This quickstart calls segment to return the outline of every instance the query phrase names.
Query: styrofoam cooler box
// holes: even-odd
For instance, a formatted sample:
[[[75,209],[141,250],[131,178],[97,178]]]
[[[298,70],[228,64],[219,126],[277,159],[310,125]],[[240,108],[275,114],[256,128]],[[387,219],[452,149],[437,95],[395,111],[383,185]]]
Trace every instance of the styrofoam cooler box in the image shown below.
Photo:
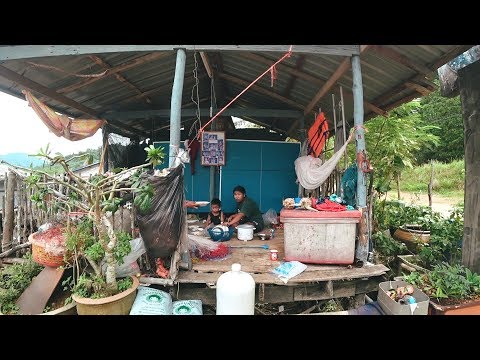
[[[404,281],[388,281],[379,283],[379,287],[378,291],[377,300],[383,311],[388,315],[428,315],[429,302],[430,300],[428,296],[421,290],[414,286],[413,285],[414,291],[411,295],[416,299],[416,303],[412,304],[401,304],[391,299],[387,294],[388,290],[406,286],[408,283]]]
[[[282,209],[280,213],[280,221],[284,223],[284,241],[285,261],[297,260],[303,263],[326,264],[350,264],[354,263],[355,247],[356,229],[361,217],[361,212],[356,210],[337,212],[297,210]]]

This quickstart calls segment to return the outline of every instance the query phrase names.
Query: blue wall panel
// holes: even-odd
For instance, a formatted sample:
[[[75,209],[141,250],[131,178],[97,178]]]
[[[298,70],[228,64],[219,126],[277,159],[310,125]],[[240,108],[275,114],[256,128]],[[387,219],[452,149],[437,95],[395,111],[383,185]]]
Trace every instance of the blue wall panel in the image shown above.
[[[227,165],[223,167],[221,176],[222,180],[221,198],[224,211],[230,212],[235,206],[232,190],[237,184],[246,187],[247,195],[256,201],[263,213],[272,208],[279,212],[282,207],[282,201],[284,197],[296,196],[298,189],[294,167],[294,161],[298,156],[300,148],[300,143],[295,143],[264,141],[257,141],[235,140],[227,140]]]
[[[279,212],[282,207],[282,200],[287,197],[295,197],[298,191],[298,185],[295,181],[296,177],[294,166],[294,161],[298,156],[300,148],[300,143],[295,143],[264,141],[257,141],[226,139],[226,165],[221,168],[221,192],[222,208],[224,212],[229,213],[233,212],[235,208],[235,203],[232,190],[237,184],[246,187],[247,195],[256,201],[263,213],[272,208]],[[196,159],[196,173],[192,176],[190,170],[190,164],[186,164],[184,177],[186,198],[190,200],[201,201],[210,201],[209,194],[210,168],[200,166],[200,158]],[[164,146],[168,155],[169,142],[154,142],[155,146]],[[189,209],[189,212],[209,212],[209,206],[193,210]],[[218,193],[220,184],[218,171],[215,179],[216,193]],[[160,168],[167,168],[168,160]]]

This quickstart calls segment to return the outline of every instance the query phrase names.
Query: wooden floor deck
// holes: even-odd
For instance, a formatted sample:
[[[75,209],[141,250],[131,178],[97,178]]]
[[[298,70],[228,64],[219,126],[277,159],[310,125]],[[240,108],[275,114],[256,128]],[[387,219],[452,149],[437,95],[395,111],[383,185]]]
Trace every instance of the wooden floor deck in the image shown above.
[[[250,273],[257,284],[256,295],[258,302],[267,303],[325,299],[343,297],[358,296],[360,305],[364,294],[376,290],[379,282],[383,281],[382,277],[389,269],[383,265],[367,263],[360,267],[349,265],[319,265],[307,264],[307,269],[284,284],[271,270],[280,265],[284,255],[284,238],[283,230],[277,229],[274,239],[262,241],[256,237],[252,241],[239,241],[235,235],[224,244],[231,246],[239,246],[231,249],[231,253],[225,258],[220,260],[210,260],[192,259],[192,270],[180,270],[175,280],[176,294],[179,299],[198,299],[207,304],[215,304],[215,285],[219,276],[230,270],[233,263],[240,263],[243,271]],[[268,245],[270,249],[278,249],[279,261],[270,261],[269,250],[261,248],[241,248],[252,245]]]

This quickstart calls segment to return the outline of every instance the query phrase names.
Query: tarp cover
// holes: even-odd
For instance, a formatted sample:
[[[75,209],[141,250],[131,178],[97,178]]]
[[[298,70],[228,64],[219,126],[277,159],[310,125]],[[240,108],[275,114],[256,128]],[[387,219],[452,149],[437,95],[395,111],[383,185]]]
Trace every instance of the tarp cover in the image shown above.
[[[167,176],[154,176],[150,174],[141,175],[154,187],[154,195],[149,213],[143,214],[137,208],[137,220],[140,232],[145,244],[148,255],[157,258],[165,258],[173,254],[182,236],[186,235],[186,209],[184,206],[185,197],[184,192],[184,165],[175,167]]]

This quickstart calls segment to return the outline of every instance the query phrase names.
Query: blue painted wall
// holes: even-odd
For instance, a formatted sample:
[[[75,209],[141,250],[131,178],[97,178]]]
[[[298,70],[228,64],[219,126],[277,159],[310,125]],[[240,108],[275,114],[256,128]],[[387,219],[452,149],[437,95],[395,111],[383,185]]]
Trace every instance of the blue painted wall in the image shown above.
[[[226,139],[226,165],[221,168],[221,181],[218,171],[216,175],[216,193],[221,192],[222,208],[224,212],[229,213],[233,212],[235,208],[232,189],[237,185],[241,185],[245,187],[249,197],[256,201],[263,213],[272,208],[279,212],[282,207],[282,200],[286,197],[296,197],[298,190],[294,166],[294,161],[298,157],[300,149],[300,143]],[[209,190],[210,168],[200,166],[200,156],[196,161],[196,170],[195,175],[191,176],[190,164],[186,164],[185,171],[185,190],[187,199],[199,201],[209,201]],[[154,142],[155,147],[164,146],[168,155],[169,142]],[[189,212],[208,212],[210,207],[203,207],[196,210],[189,210]],[[168,161],[158,168],[164,168],[168,166]]]
[[[226,154],[227,158],[226,165],[222,167],[222,177],[221,192],[222,207],[225,212],[232,212],[235,208],[235,202],[233,198],[233,189],[237,184],[245,187],[248,196],[255,200],[263,213],[272,208],[279,212],[282,207],[282,200],[286,197],[296,197],[299,185],[295,183],[296,177],[294,166],[294,161],[298,157],[300,149],[300,143],[294,143],[266,141],[236,140],[232,139],[227,141]]]

